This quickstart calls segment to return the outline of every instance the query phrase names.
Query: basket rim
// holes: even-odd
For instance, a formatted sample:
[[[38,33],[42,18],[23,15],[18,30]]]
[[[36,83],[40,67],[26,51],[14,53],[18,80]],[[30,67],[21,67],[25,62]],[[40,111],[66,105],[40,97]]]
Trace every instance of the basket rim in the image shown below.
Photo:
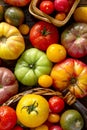
[[[38,87],[36,88],[32,88],[28,90],[26,90],[15,95],[11,97],[5,102],[1,105],[3,106],[8,105],[9,106],[19,101],[24,95],[29,94],[36,94],[46,96],[53,96],[51,95],[56,96],[58,96],[62,98],[63,98],[62,93],[58,91],[52,90],[54,89],[47,88],[43,89],[45,88]]]

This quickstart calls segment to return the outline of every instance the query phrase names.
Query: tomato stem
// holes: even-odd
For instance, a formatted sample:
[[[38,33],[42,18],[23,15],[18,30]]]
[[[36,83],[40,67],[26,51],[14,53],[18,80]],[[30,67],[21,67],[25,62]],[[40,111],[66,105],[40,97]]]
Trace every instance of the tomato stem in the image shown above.
[[[37,112],[35,113],[38,114],[38,111],[36,109],[38,106],[38,104],[35,100],[34,103],[28,106],[23,106],[21,110],[24,109],[26,109],[29,115],[32,111],[33,111]]]
[[[70,80],[70,84],[75,84],[77,80],[75,77],[72,77]]]
[[[43,30],[41,30],[42,35],[46,36],[47,35],[51,33],[51,32],[46,29],[46,27],[44,27]]]

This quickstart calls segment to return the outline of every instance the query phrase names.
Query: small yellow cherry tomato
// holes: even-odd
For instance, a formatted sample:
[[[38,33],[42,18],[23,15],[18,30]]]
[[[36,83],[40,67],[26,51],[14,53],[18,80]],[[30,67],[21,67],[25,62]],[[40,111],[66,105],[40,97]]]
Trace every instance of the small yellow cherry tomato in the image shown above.
[[[50,87],[51,87],[51,86],[53,82],[52,77],[49,75],[41,75],[38,79],[38,84],[42,87],[46,87],[44,88]]]

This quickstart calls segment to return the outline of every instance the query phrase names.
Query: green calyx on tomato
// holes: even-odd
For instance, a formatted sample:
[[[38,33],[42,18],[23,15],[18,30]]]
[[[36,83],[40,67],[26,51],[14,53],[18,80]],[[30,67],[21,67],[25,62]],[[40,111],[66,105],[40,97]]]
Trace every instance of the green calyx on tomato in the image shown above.
[[[33,86],[37,84],[39,76],[43,75],[44,74],[49,74],[51,70],[52,66],[52,62],[47,58],[46,54],[38,49],[34,48],[29,48],[31,49],[26,50],[18,60],[16,66],[15,65],[15,70],[14,72],[16,76],[17,79],[23,84],[27,86]]]
[[[46,36],[47,35],[51,33],[50,31],[45,28],[47,27],[44,27],[43,30],[41,30],[42,35]]]
[[[38,113],[39,112],[35,109],[38,107],[38,104],[35,100],[33,104],[32,102],[32,104],[27,106],[23,106],[21,110],[24,109],[26,109],[29,115],[32,111],[36,112],[37,115]]]
[[[58,43],[59,39],[59,34],[58,29],[52,24],[44,21],[40,21],[38,22],[32,26],[32,27],[29,34],[29,39],[31,43],[34,47],[44,51],[47,51],[45,50],[49,47],[48,46],[54,43]]]
[[[19,101],[17,105],[16,110],[17,117],[19,122],[25,126],[30,128],[34,128],[39,126],[43,124],[47,120],[49,113],[49,105],[47,100],[43,96],[36,94],[27,94],[23,96]]]

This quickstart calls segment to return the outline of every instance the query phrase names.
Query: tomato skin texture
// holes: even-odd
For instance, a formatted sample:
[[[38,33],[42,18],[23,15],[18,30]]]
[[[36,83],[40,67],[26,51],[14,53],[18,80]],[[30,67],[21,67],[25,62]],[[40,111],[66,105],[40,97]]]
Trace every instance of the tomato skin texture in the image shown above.
[[[46,0],[48,1],[43,1],[40,3],[40,7],[39,7],[41,11],[42,11],[47,14],[52,14],[54,10],[54,6],[53,2]]]
[[[87,55],[87,34],[86,32],[87,28],[87,24],[85,23],[80,23],[82,22],[78,23],[79,22],[75,23],[72,24],[62,32],[61,37],[61,43],[66,49],[69,55],[73,58],[79,58],[83,57]],[[85,38],[84,36],[85,34]]]
[[[8,106],[1,106],[0,109],[0,130],[10,130],[11,129],[16,125],[17,119],[16,113],[14,109]]]
[[[14,95],[18,93],[18,88],[19,84],[18,86],[18,81],[17,81],[15,76],[13,72],[9,69],[5,67],[0,67],[0,89],[1,87],[0,92],[0,105],[1,105],[7,100]]]
[[[87,65],[81,61],[76,59],[70,58],[69,58],[65,60],[59,64],[55,64],[53,68],[52,67],[51,75],[53,79],[53,85],[56,90],[62,91],[68,87],[68,88],[77,98],[81,98],[87,95]]]
[[[4,0],[4,2],[6,2],[8,4],[15,6],[20,6],[18,7],[25,6],[31,1],[29,0]]]
[[[65,104],[63,99],[57,96],[54,96],[50,98],[49,101],[48,100],[50,110],[55,113],[60,113],[64,108]]]
[[[54,7],[57,11],[66,12],[67,11],[69,7],[69,3],[68,0],[54,0]]]
[[[73,109],[67,109],[67,110],[63,112],[60,119],[60,123],[61,127],[65,130],[82,130],[84,126],[84,121],[82,116],[77,110]]]
[[[43,21],[40,21],[35,24],[34,25],[31,29],[30,31],[29,38],[29,39],[31,43],[34,47],[39,49],[45,51],[50,44],[54,43],[58,43],[59,38],[59,34],[57,29],[55,25],[54,27],[54,25]]]
[[[24,16],[25,18],[24,13],[25,12],[21,11],[23,10],[17,7],[8,7],[10,8],[6,9],[4,16],[6,22],[14,26],[18,26],[22,24],[24,21]]]

